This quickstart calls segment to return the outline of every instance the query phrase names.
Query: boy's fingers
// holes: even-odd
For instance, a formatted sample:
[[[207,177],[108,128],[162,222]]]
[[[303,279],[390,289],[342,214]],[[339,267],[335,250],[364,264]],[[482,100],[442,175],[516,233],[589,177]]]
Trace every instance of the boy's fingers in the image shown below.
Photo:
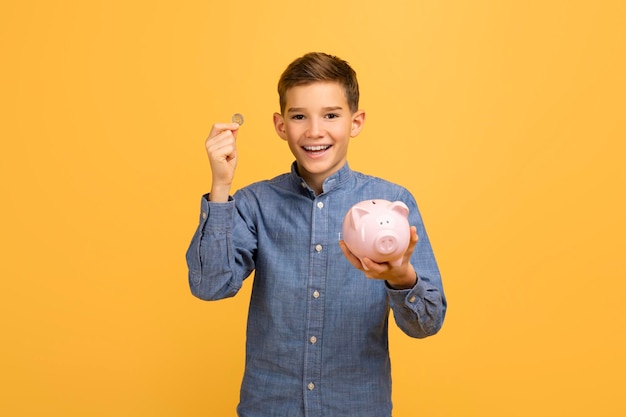
[[[226,131],[231,131],[235,139],[240,125],[236,123],[217,123],[213,125],[209,135],[209,138],[217,136]]]
[[[339,243],[341,249],[344,255],[347,259],[354,267],[358,269],[362,269],[362,265],[361,262],[358,257],[357,257],[349,251],[343,240],[340,240]]]
[[[411,226],[410,229],[410,237],[409,244],[405,253],[404,257],[405,259],[409,259],[410,258],[419,239],[416,226]]]

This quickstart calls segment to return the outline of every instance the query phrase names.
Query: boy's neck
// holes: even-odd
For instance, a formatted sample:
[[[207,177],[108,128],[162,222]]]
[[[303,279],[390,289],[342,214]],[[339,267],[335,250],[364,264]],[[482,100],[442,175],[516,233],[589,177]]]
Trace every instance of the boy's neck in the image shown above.
[[[321,195],[324,191],[324,184],[326,180],[336,174],[344,167],[347,162],[347,160],[340,168],[326,176],[319,175],[315,175],[307,172],[303,172],[303,171],[296,161],[296,169],[299,176],[303,178],[304,181],[311,190],[313,190],[316,196]]]

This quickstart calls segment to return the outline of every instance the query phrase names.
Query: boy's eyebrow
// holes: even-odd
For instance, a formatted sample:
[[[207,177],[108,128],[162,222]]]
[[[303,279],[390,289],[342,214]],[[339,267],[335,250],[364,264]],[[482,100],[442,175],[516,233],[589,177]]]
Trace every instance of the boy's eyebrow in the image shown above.
[[[344,108],[341,106],[329,106],[321,108],[324,111],[332,111],[341,110]],[[287,110],[288,113],[301,112],[303,112],[307,110],[304,108],[296,107],[292,107]]]

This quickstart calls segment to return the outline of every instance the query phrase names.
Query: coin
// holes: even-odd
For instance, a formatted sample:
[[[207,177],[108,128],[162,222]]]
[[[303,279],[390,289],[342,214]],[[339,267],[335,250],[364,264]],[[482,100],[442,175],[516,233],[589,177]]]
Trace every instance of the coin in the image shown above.
[[[240,126],[244,123],[244,119],[243,115],[239,113],[235,113],[234,115],[233,113],[232,119],[231,119],[233,123],[236,123],[240,125]]]

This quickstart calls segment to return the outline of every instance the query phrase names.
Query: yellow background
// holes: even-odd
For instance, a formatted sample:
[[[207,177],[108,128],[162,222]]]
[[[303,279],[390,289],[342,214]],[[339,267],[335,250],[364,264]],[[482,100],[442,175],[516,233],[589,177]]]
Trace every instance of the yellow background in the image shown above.
[[[213,122],[228,120],[234,111],[247,116],[239,137],[240,160],[236,188],[286,171],[292,159],[287,147],[273,132],[271,114],[279,108],[275,87],[279,74],[290,61],[308,51],[326,51],[346,59],[358,70],[367,122],[363,133],[351,143],[351,167],[404,184],[417,196],[442,271],[450,308],[442,333],[424,341],[409,339],[394,328],[391,335],[395,416],[614,416],[626,414],[625,202],[625,2],[460,0],[316,1],[11,1],[0,5],[1,111],[0,416],[233,416],[243,365],[244,330],[250,282],[237,298],[208,304],[192,297],[188,291],[184,254],[197,222],[200,195],[208,190],[211,176],[202,144]]]

